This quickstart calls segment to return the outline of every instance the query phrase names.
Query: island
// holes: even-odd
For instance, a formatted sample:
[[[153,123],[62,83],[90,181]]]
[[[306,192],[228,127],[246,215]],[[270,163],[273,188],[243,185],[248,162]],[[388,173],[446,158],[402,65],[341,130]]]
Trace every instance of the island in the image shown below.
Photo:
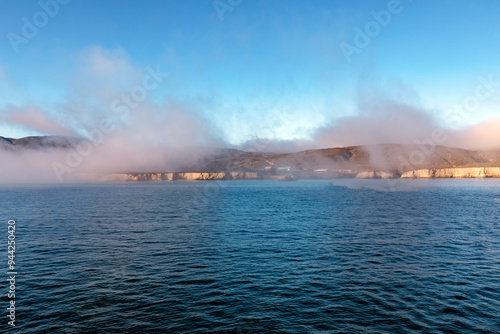
[[[190,161],[179,163],[172,167],[161,170],[150,168],[139,170],[117,170],[111,173],[92,175],[102,181],[194,181],[217,180],[259,180],[264,179],[286,181],[294,181],[300,179],[345,179],[350,178],[367,179],[472,178],[500,178],[500,149],[492,150],[471,150],[443,146],[388,144],[381,144],[315,149],[289,153],[253,152],[230,148],[205,148]],[[55,151],[74,151],[84,139],[80,138],[57,136],[35,137],[15,139],[0,137],[0,152],[21,153],[28,154],[32,152],[51,154]],[[92,170],[85,170],[86,176],[92,174]]]

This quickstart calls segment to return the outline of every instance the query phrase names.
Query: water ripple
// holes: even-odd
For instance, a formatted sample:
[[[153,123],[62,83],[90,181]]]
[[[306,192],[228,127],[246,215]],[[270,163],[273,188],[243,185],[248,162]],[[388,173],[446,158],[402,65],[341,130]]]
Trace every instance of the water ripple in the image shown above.
[[[433,192],[407,191],[400,193],[332,187],[328,182],[253,182],[201,183],[123,184],[50,188],[0,189],[1,202],[0,213],[7,218],[16,207],[19,277],[16,304],[20,331],[28,333],[299,333],[360,333],[457,332],[500,333],[500,236],[498,222],[498,206],[491,207],[500,185],[496,180],[450,182],[465,182],[463,189],[439,180]]]

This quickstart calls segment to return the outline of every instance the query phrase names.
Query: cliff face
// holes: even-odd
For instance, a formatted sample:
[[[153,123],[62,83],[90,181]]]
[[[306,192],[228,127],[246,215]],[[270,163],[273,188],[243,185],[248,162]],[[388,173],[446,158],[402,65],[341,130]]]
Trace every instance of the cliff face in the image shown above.
[[[384,179],[390,179],[398,177],[394,174],[394,173],[382,171],[371,171],[369,172],[361,172],[356,174],[355,178],[360,179],[379,179],[377,178]]]
[[[218,180],[252,180],[263,179],[288,181],[286,180],[307,179],[326,179],[345,178],[368,179],[392,179],[397,178],[410,179],[453,178],[500,178],[500,167],[478,167],[474,168],[463,168],[423,169],[406,172],[400,176],[396,174],[384,171],[362,172],[344,171],[340,174],[330,173],[317,173],[313,174],[309,173],[293,172],[282,174],[273,174],[253,172],[184,172],[162,173],[123,173],[107,175],[100,179],[103,181],[195,181]]]
[[[433,169],[423,169],[412,171],[407,172],[402,174],[400,178],[500,178],[500,167],[476,167],[474,168],[455,168]]]
[[[218,180],[242,180],[261,179],[262,177],[255,172],[168,172],[166,173],[117,173],[104,176],[101,180],[104,181],[195,181]]]

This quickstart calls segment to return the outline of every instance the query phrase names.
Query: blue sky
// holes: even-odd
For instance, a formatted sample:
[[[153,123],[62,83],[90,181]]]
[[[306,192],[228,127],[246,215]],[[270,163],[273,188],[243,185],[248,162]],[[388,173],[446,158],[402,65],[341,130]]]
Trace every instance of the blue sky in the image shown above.
[[[106,114],[113,96],[129,91],[140,82],[146,67],[160,66],[170,77],[148,96],[148,105],[158,113],[167,112],[172,100],[183,105],[184,111],[195,110],[223,140],[235,145],[256,137],[284,140],[311,139],[316,130],[335,123],[340,118],[362,114],[367,90],[379,98],[409,104],[445,123],[445,112],[473,94],[481,77],[500,81],[500,2],[492,0],[476,1],[470,0],[374,1],[220,0],[219,5],[230,9],[219,15],[213,0],[151,1],[92,1],[72,0],[65,4],[58,4],[58,12],[39,28],[35,36],[14,48],[8,34],[22,36],[23,16],[33,23],[33,15],[42,10],[38,1],[1,1],[0,16],[0,114],[0,135],[14,137],[68,133],[81,134]],[[347,59],[342,51],[341,42],[355,46],[356,28],[365,31],[366,25],[374,21],[373,12],[388,11],[389,6],[396,6],[399,12],[391,14],[390,22],[371,37],[369,44]],[[500,91],[480,103],[460,126],[468,126],[499,116]],[[24,110],[37,110],[36,117]],[[15,117],[16,112],[27,117]]]

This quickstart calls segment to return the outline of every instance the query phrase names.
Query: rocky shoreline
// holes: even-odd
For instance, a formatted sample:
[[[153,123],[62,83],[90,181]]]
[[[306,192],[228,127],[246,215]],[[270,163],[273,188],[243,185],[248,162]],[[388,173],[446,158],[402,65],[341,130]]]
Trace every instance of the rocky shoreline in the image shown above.
[[[176,172],[126,173],[117,173],[106,175],[100,179],[103,181],[119,182],[128,181],[204,181],[210,180],[214,181],[219,180],[268,180],[291,181],[302,179],[347,179],[351,178],[362,179],[423,179],[446,178],[500,178],[500,167],[474,167],[466,168],[459,167],[455,168],[436,168],[422,169],[404,172],[403,173],[390,171],[356,171],[352,170],[320,171],[291,171],[281,174],[273,174],[261,172],[250,172],[246,171],[242,172]]]
[[[500,178],[500,167],[475,167],[471,168],[445,168],[437,169],[433,168],[427,169],[423,169],[406,172],[401,175],[401,178],[467,178]]]

